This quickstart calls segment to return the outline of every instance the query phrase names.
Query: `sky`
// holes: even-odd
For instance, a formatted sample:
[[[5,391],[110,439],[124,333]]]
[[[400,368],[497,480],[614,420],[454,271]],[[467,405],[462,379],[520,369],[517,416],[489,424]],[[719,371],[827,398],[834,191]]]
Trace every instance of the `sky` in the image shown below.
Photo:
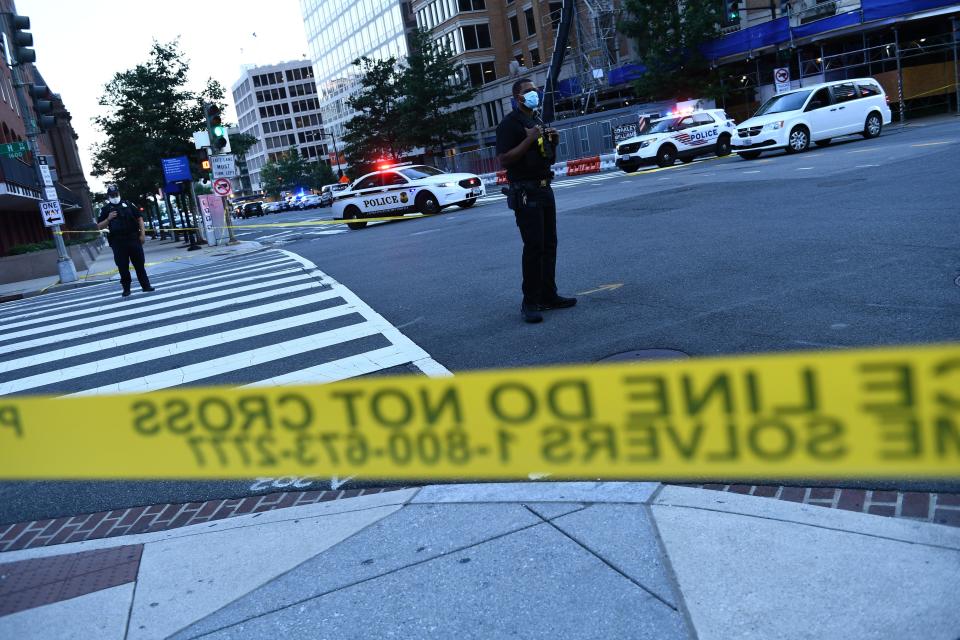
[[[104,86],[116,72],[126,70],[146,60],[153,39],[166,43],[179,35],[181,48],[190,62],[190,89],[200,90],[208,77],[213,77],[227,88],[229,106],[225,120],[236,122],[229,88],[239,79],[243,64],[264,65],[309,57],[299,0],[233,0],[216,3],[180,0],[16,0],[17,14],[30,16],[38,67],[52,91],[60,94],[73,119],[82,161],[91,189],[102,190],[101,179],[91,177],[91,148],[102,136],[91,121],[102,110],[98,102]]]

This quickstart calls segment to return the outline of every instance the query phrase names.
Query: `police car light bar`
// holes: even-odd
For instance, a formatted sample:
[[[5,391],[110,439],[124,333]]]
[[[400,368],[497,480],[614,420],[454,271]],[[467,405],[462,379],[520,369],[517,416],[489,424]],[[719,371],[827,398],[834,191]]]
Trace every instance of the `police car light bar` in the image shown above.
[[[399,167],[407,166],[411,166],[415,163],[412,162],[394,163],[387,162],[385,161],[377,164],[377,170],[385,170],[394,168]]]

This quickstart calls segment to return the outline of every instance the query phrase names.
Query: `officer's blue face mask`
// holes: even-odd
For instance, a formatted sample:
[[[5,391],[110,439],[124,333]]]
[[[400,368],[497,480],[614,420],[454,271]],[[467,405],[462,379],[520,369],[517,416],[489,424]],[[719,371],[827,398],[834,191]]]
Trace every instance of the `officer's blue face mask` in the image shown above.
[[[529,109],[533,110],[539,108],[539,94],[536,90],[532,90],[522,95],[521,97],[523,105]]]

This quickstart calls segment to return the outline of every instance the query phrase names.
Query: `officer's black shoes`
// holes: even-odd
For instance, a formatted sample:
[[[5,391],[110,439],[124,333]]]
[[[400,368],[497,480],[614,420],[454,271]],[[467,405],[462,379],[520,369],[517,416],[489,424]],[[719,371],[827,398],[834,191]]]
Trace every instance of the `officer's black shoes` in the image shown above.
[[[145,292],[152,292],[156,290],[155,287],[151,286],[149,286],[142,288],[142,291]]]
[[[122,292],[121,296],[123,297],[127,297],[131,295],[131,291],[128,289],[124,289]]]
[[[540,308],[545,311],[549,310],[570,308],[576,305],[577,299],[573,297],[565,297],[557,295],[554,299],[541,304]]]
[[[521,306],[521,316],[526,323],[539,323],[543,321],[543,317],[540,311],[540,305],[523,302]]]

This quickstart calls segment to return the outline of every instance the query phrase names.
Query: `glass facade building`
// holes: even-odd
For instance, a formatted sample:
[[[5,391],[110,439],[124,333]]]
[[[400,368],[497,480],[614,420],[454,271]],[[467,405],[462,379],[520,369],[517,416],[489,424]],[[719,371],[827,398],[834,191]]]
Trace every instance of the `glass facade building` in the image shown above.
[[[341,0],[301,0],[301,7],[310,53],[314,66],[322,115],[325,127],[339,139],[344,133],[343,125],[354,115],[345,102],[357,89],[357,69],[352,64],[353,60],[364,56],[383,59],[392,56],[402,59],[408,52],[406,33],[413,22],[408,3],[397,0],[359,0],[352,2]]]

